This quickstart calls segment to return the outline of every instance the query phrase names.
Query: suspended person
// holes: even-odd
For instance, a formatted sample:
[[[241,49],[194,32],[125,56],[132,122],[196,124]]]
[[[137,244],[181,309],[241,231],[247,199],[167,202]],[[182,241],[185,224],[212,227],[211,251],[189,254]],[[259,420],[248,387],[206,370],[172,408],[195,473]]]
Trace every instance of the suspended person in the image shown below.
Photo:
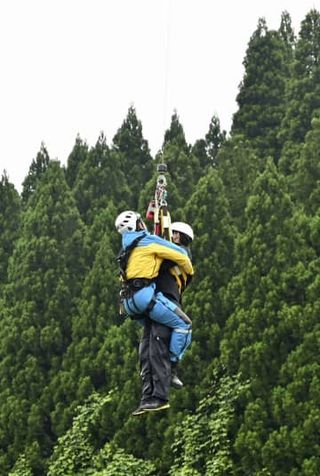
[[[125,268],[121,270],[123,278],[122,303],[127,314],[138,317],[142,314],[146,314],[153,320],[171,328],[172,330],[169,347],[170,358],[180,361],[191,342],[191,327],[192,323],[189,317],[180,309],[179,305],[172,302],[160,292],[156,290],[155,280],[158,276],[163,260],[170,260],[178,266],[181,273],[188,277],[193,276],[193,269],[191,261],[185,249],[177,245],[155,235],[151,235],[147,230],[145,224],[138,213],[133,211],[125,211],[118,216],[115,222],[116,229],[122,236],[122,247],[124,251],[134,245]],[[169,407],[169,402],[155,394],[151,401],[147,402],[144,406],[144,411],[155,411]]]
[[[161,292],[169,299],[180,307],[182,307],[182,295],[187,286],[191,281],[193,275],[188,275],[180,270],[173,262],[166,260],[162,265],[158,276],[156,280],[156,289]],[[171,224],[172,236],[172,241],[186,251],[191,261],[192,259],[190,246],[194,238],[194,233],[192,228],[189,224],[182,222],[175,222]],[[177,376],[177,365],[179,361],[172,356],[171,360],[172,364],[172,383],[175,388],[181,388],[183,384]]]
[[[178,360],[176,356],[170,355],[169,348],[172,329],[149,318],[145,318],[144,328],[139,347],[139,353],[140,373],[142,381],[142,389],[139,407],[131,414],[137,416],[146,412],[145,406],[156,399],[169,402],[169,396],[170,386],[180,390],[184,385],[177,375],[177,368]],[[162,264],[160,268],[159,274],[155,281],[157,291],[161,291],[163,295],[176,305],[182,307],[181,298],[183,292],[190,281],[190,275],[183,274],[171,260],[165,260]],[[193,231],[189,224],[181,222],[176,222],[171,224],[172,234],[172,239],[174,243],[185,248],[191,259],[191,253],[189,247],[194,237]]]

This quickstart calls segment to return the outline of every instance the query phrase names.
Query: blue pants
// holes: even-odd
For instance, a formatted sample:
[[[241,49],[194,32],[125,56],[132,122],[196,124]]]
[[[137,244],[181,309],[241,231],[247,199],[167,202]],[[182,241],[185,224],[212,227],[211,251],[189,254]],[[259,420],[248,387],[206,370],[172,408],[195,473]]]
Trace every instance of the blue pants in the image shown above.
[[[160,292],[155,292],[155,285],[153,282],[150,286],[142,288],[133,294],[133,296],[124,300],[123,305],[128,315],[132,316],[147,313],[151,319],[168,327],[172,328],[172,332],[169,349],[170,353],[170,361],[175,362],[181,360],[185,352],[191,343],[192,335],[191,325],[186,323],[186,322],[174,312],[177,306],[168,299]],[[147,307],[154,303],[153,307],[148,311]]]

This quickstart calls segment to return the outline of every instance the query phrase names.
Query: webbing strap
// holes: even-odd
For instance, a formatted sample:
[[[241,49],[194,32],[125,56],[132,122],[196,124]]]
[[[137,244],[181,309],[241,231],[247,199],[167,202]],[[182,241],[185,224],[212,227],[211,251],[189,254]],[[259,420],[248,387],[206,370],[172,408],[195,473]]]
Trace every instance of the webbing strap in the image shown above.
[[[137,313],[138,312],[133,309],[132,308],[129,304],[129,299],[126,299],[126,305],[131,313],[134,314],[135,314]],[[135,308],[137,307],[135,305],[134,302],[133,303]]]
[[[155,305],[157,301],[156,300],[154,296],[152,296],[152,298],[149,304],[146,309],[147,312],[151,311]]]
[[[156,300],[154,296],[152,296],[152,298],[146,309],[143,311],[141,311],[138,307],[135,302],[134,295],[133,293],[132,299],[132,303],[136,310],[136,313],[141,314],[141,312],[147,312],[147,313],[151,311],[155,305],[156,304]]]
[[[190,329],[174,328],[173,331],[179,333],[184,334],[188,334],[192,333],[192,330]]]
[[[134,297],[134,293],[132,296],[132,303],[136,310],[135,313],[136,313],[140,314],[141,312],[141,311],[136,304]]]

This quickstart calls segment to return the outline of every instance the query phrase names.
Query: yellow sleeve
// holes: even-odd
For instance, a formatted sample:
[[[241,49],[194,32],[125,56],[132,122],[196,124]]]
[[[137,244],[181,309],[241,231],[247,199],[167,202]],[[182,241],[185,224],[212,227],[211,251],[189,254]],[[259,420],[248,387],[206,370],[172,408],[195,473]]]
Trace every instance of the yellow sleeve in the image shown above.
[[[193,275],[194,273],[193,267],[191,261],[186,253],[183,253],[182,251],[174,249],[173,247],[169,247],[156,243],[149,245],[150,250],[158,256],[163,259],[167,259],[172,261],[176,263],[186,274]]]

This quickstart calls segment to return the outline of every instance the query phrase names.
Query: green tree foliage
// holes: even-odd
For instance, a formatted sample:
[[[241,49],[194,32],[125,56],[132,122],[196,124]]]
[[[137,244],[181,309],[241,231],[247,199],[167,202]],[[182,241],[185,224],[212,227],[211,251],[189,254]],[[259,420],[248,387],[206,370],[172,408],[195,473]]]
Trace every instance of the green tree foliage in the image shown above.
[[[170,208],[174,210],[174,220],[180,219],[183,215],[182,209],[188,199],[196,189],[197,183],[200,177],[205,174],[208,166],[213,163],[214,157],[220,146],[225,134],[220,132],[220,124],[218,119],[214,116],[210,124],[206,139],[198,141],[193,148],[187,144],[183,128],[175,111],[171,120],[170,128],[165,133],[165,137],[163,148],[157,155],[155,161],[157,166],[163,163],[167,164],[167,172],[166,177],[168,194],[167,198]],[[139,210],[143,213],[151,199],[154,197],[154,192],[157,181],[158,173],[155,166],[153,175],[140,194],[139,205]]]
[[[206,379],[210,373],[208,369],[219,355],[219,344],[223,327],[227,317],[222,306],[222,298],[225,287],[233,275],[233,253],[235,232],[229,210],[229,205],[225,195],[223,184],[216,170],[212,168],[208,172],[206,176],[200,179],[196,190],[185,207],[185,220],[193,225],[195,239],[191,247],[196,274],[183,296],[183,305],[185,310],[191,317],[193,321],[193,343],[185,358],[185,364],[181,364],[183,379],[192,383],[195,372],[199,377],[199,383],[203,378],[202,389],[206,393],[206,387],[209,383]],[[193,406],[199,398],[200,385],[196,387],[190,384],[188,400]],[[179,406],[179,397],[176,402]]]
[[[226,139],[226,131],[221,131],[220,122],[219,118],[215,114],[211,120],[209,125],[209,129],[204,139],[197,140],[192,148],[192,152],[199,160],[201,168],[203,169],[209,165],[214,166],[218,165],[216,160],[218,153],[221,147],[224,143]]]
[[[193,259],[196,267],[196,275],[195,279],[199,284],[199,288],[203,286],[203,281],[206,281],[209,292],[215,293],[228,282],[232,275],[233,263],[233,244],[235,232],[231,224],[232,220],[229,211],[229,205],[225,195],[224,186],[216,171],[212,168],[199,182],[196,190],[188,202],[185,209],[187,221],[192,224],[196,237],[201,237],[201,239],[195,241],[192,246]],[[213,307],[210,309],[213,314],[217,303],[217,295],[212,302]],[[195,306],[199,311],[198,304],[202,309],[201,300],[201,296]],[[198,293],[196,289],[194,298],[197,299]],[[206,302],[210,301],[207,295]],[[192,289],[196,286],[193,282]]]
[[[14,243],[18,237],[19,224],[20,220],[20,210],[21,206],[20,201],[20,197],[13,184],[9,182],[9,179],[5,171],[4,172],[1,177],[0,184],[0,295],[3,284],[7,281],[7,269],[10,256],[12,255]]]
[[[211,165],[215,166],[216,162],[216,158],[219,151],[221,147],[224,143],[226,138],[226,131],[221,131],[220,121],[218,117],[214,115],[211,120],[209,125],[209,129],[205,137],[207,152]]]
[[[106,207],[111,200],[120,207],[126,207],[126,204],[130,203],[130,190],[123,172],[121,161],[118,154],[110,149],[107,145],[105,135],[101,133],[95,147],[90,150],[87,157],[80,166],[74,186],[74,194],[77,206],[80,212],[82,218],[87,225],[92,225],[96,214]]]
[[[122,166],[122,170],[124,174],[128,179],[131,193],[130,202],[128,199],[129,208],[136,209],[138,202],[140,190],[144,187],[145,183],[150,179],[153,171],[153,162],[147,141],[143,138],[142,127],[142,123],[138,119],[136,113],[135,108],[131,106],[128,111],[127,116],[122,125],[118,130],[113,139],[113,149],[118,152]]]
[[[199,179],[204,172],[200,166],[200,162],[197,156],[191,152],[191,148],[186,142],[183,128],[176,112],[172,115],[170,127],[165,133],[165,138],[163,148],[161,152],[157,157],[157,161],[166,163],[168,168],[168,175],[170,180],[168,189],[170,190],[171,183],[174,184],[173,192],[170,196],[170,206],[176,209],[184,206],[187,198],[191,196]]]
[[[272,389],[271,406],[273,425],[262,450],[262,455],[264,464],[271,474],[280,475],[313,475],[319,472],[319,396],[319,313],[319,258],[317,257],[309,263],[310,278],[305,284],[305,301],[302,308],[297,306],[286,310],[287,329],[291,328],[291,335],[300,342],[290,354],[280,369],[278,384]]]
[[[21,213],[19,196],[4,174],[0,182],[0,473],[18,476],[142,475],[319,476],[319,420],[320,205],[319,200],[319,13],[313,9],[305,18],[297,41],[287,11],[282,14],[279,31],[269,31],[263,19],[249,41],[232,133],[227,140],[217,117],[213,115],[207,135],[194,145],[188,144],[176,111],[164,136],[163,148],[152,161],[135,109],[131,107],[110,148],[103,134],[91,150],[78,136],[65,168],[50,159],[43,145],[24,183]],[[168,205],[173,219],[190,222],[196,235],[191,247],[196,274],[184,293],[182,305],[193,321],[193,342],[178,370],[185,387],[170,392],[170,410],[131,417],[140,397],[138,350],[141,327],[138,322],[118,316],[119,283],[115,258],[121,244],[113,225],[118,212],[138,205],[142,215],[153,195],[157,176],[156,164],[164,162],[168,164]]]
[[[175,109],[171,117],[171,121],[169,129],[165,130],[164,140],[162,148],[164,149],[168,144],[177,145],[181,149],[188,151],[189,147],[187,143],[183,127],[180,122],[178,114]]]
[[[26,454],[21,454],[18,459],[12,470],[8,474],[8,476],[33,476],[33,474],[31,466],[28,461],[25,455]]]
[[[281,16],[281,21],[279,29],[279,34],[284,43],[286,47],[287,57],[287,62],[290,66],[292,62],[294,53],[294,49],[296,42],[296,37],[292,25],[290,14],[286,11],[284,11]]]
[[[201,400],[197,409],[192,415],[188,415],[180,427],[176,427],[173,451],[176,457],[168,474],[174,476],[200,476],[204,474],[215,476],[236,474],[236,465],[233,459],[232,441],[230,437],[236,417],[237,409],[241,395],[245,392],[247,384],[242,384],[238,375],[230,376],[224,375],[216,369],[212,377],[213,383],[207,395]]]
[[[244,211],[246,207],[247,201],[252,191],[252,186],[259,171],[263,169],[261,161],[257,156],[252,147],[250,142],[240,135],[234,135],[231,139],[227,140],[220,152],[218,156],[218,166],[217,170],[220,178],[222,179],[226,196],[228,200],[232,217],[235,224],[239,230],[243,230],[246,226],[245,215]]]
[[[285,116],[278,134],[282,143],[284,143],[284,147],[279,164],[283,172],[288,175],[294,173],[296,165],[296,161],[300,155],[302,146],[307,132],[311,130],[311,123],[314,113],[316,113],[320,106],[320,87],[319,83],[320,73],[320,37],[319,33],[320,23],[320,16],[319,12],[313,9],[306,16],[302,22],[295,50],[292,71],[292,77],[287,86],[287,103]]]
[[[312,130],[307,133],[304,145],[303,146],[299,160],[296,160],[296,173],[292,179],[294,195],[303,206],[306,213],[312,215],[316,213],[320,206],[320,189],[319,191],[320,176],[320,117],[315,117],[312,121]]]
[[[46,387],[52,378],[59,370],[62,357],[71,339],[71,319],[75,309],[75,302],[80,292],[84,268],[82,254],[83,228],[71,194],[66,184],[63,171],[58,162],[51,161],[36,190],[28,202],[28,207],[23,217],[20,235],[9,266],[8,281],[5,292],[5,303],[8,311],[1,323],[1,352],[0,379],[6,381],[6,386],[1,388],[1,426],[4,430],[1,436],[1,448],[7,448],[6,455],[0,463],[2,468],[12,456],[26,447],[31,448],[35,442],[39,445],[40,453],[47,454],[52,436],[50,426],[50,400],[46,392]]]
[[[260,18],[257,29],[251,37],[244,62],[245,74],[237,98],[239,109],[233,116],[232,134],[243,134],[257,150],[258,154],[263,157],[271,156],[276,160],[279,156],[281,147],[277,134],[285,113],[285,101],[284,103],[286,81],[288,74],[287,54],[288,42],[284,43],[283,37],[276,31],[269,31],[264,18]]]
[[[312,329],[304,335],[303,341],[289,356],[287,361],[281,369],[279,385],[274,388],[272,398],[272,410],[274,417],[275,425],[264,446],[262,452],[264,464],[271,474],[278,475],[316,475],[320,469],[319,452],[320,448],[318,435],[320,430],[320,397],[319,393],[320,383],[319,379],[320,363],[319,355],[320,349],[320,328],[317,322]],[[316,315],[312,317],[312,321],[317,321]]]
[[[308,248],[303,231],[306,222],[303,216],[294,213],[292,203],[286,191],[284,178],[279,175],[270,161],[266,171],[258,177],[246,210],[248,215],[247,228],[237,242],[237,257],[240,272],[231,283],[226,297],[230,315],[226,326],[223,340],[221,345],[222,359],[229,371],[240,371],[244,377],[251,380],[251,390],[243,416],[243,421],[238,431],[235,444],[236,450],[239,455],[243,472],[263,470],[261,452],[272,425],[272,417],[268,403],[272,389],[279,379],[279,370],[292,350],[300,344],[302,336],[299,326],[299,320],[305,299],[305,288],[313,279],[308,265],[315,257],[312,249]]]
[[[27,175],[23,183],[23,188],[21,196],[24,203],[27,203],[30,197],[35,191],[38,183],[44,173],[48,167],[50,159],[49,154],[43,142],[40,149],[35,159],[33,159]]]
[[[118,271],[114,253],[111,247],[108,235],[105,233],[103,237],[93,265],[84,282],[77,310],[73,317],[72,324],[72,341],[64,356],[62,367],[63,371],[58,373],[52,381],[51,387],[55,408],[52,414],[52,425],[55,432],[59,435],[67,429],[72,417],[74,408],[81,403],[96,389],[107,386],[111,388],[109,384],[110,377],[106,369],[106,365],[100,354],[107,338],[108,330],[115,324],[119,324],[118,300],[114,298],[119,293],[119,284]]]
[[[285,129],[289,140],[296,142],[303,142],[306,134],[310,129],[313,112],[320,107],[319,80],[319,76],[320,68],[319,64],[320,56],[320,37],[319,33],[320,23],[320,14],[315,10],[311,10],[301,24],[301,28],[295,50],[293,70],[293,78],[289,85],[287,111],[284,123],[281,129]]]
[[[112,201],[108,203],[107,207],[98,212],[95,216],[92,225],[86,229],[86,242],[88,253],[88,258],[90,269],[95,260],[105,234],[107,234],[110,241],[110,245],[112,249],[113,258],[118,254],[120,247],[119,236],[115,229],[114,223],[118,213],[118,209]],[[113,267],[115,263],[115,259],[113,259]]]
[[[227,298],[230,308],[235,313],[228,319],[224,344],[228,354],[224,354],[228,368],[243,370],[245,376],[249,368],[241,365],[241,351],[245,357],[244,347],[260,338],[266,326],[277,323],[276,315],[283,301],[299,304],[303,301],[304,297],[300,295],[300,289],[303,284],[297,281],[304,275],[308,277],[306,268],[308,263],[314,256],[312,249],[307,248],[304,235],[300,230],[305,224],[304,218],[293,212],[293,205],[286,190],[284,178],[279,175],[275,167],[269,162],[266,171],[257,178],[252,195],[249,200],[246,211],[247,217],[247,228],[239,237],[236,244],[236,256],[239,272],[230,285]],[[233,338],[241,340],[233,347]],[[277,357],[281,357],[278,350]],[[238,331],[233,333],[234,328]]]
[[[67,161],[66,174],[66,180],[70,188],[73,188],[77,178],[79,171],[80,167],[87,158],[89,149],[87,144],[81,139],[79,135],[78,135],[74,146],[72,151],[68,157]]]
[[[111,476],[117,474],[121,476],[131,475],[135,476],[149,476],[154,475],[155,468],[151,462],[139,460],[126,453],[115,445],[108,442],[97,452],[94,444],[95,436],[95,430],[101,417],[101,413],[111,400],[113,395],[107,394],[104,398],[98,394],[93,393],[87,401],[81,406],[77,408],[77,414],[69,431],[59,438],[58,442],[54,449],[49,466],[47,476],[54,476],[78,475]]]

